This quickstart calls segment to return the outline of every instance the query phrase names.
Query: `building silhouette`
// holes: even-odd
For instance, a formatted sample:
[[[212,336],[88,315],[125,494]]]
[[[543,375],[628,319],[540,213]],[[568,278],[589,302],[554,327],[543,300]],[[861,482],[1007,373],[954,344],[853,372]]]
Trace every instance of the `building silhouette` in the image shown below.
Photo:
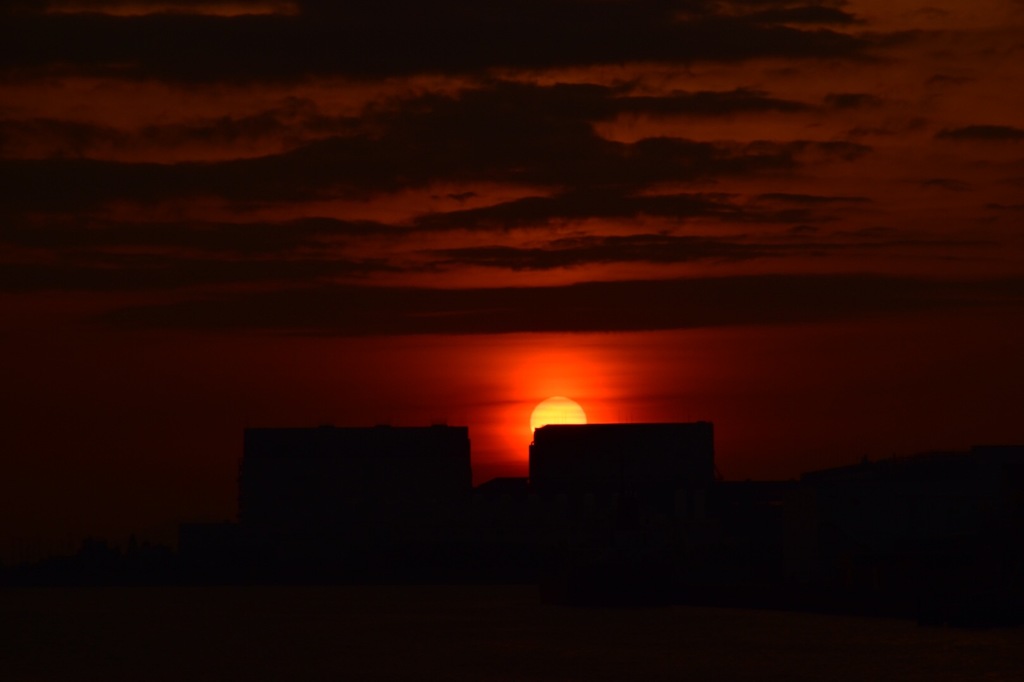
[[[217,565],[235,567],[254,580],[287,581],[379,580],[400,581],[429,578],[437,573],[430,567],[447,563],[458,528],[464,525],[472,492],[469,428],[437,425],[426,427],[377,427],[246,428],[239,480],[239,520],[229,558],[221,548]],[[200,551],[191,553],[201,559],[212,555],[202,549],[223,539],[223,527],[190,527],[181,538]],[[424,573],[417,579],[415,569]]]
[[[1024,611],[1024,446],[977,446],[966,452],[938,452],[881,460],[804,474],[787,501],[787,530],[783,551],[786,577],[791,584],[800,584],[869,604],[876,603],[880,610],[900,603],[927,622],[989,622],[1017,620]]]
[[[530,449],[529,476],[531,488],[539,495],[566,494],[621,495],[650,500],[660,497],[670,497],[680,490],[707,490],[714,482],[714,450],[713,427],[710,422],[690,423],[642,423],[549,425],[536,429]]]
[[[471,489],[469,439],[466,427],[250,429],[245,434],[237,524],[183,524],[180,551],[202,580],[220,572],[224,580],[402,582],[534,582],[547,599],[572,604],[680,603],[802,609],[908,616],[930,623],[981,624],[1015,623],[1024,619],[1024,446],[993,446],[881,460],[807,473],[797,480],[727,482],[715,475],[713,424],[697,423],[553,425],[536,429],[530,449],[529,477],[495,479]]]

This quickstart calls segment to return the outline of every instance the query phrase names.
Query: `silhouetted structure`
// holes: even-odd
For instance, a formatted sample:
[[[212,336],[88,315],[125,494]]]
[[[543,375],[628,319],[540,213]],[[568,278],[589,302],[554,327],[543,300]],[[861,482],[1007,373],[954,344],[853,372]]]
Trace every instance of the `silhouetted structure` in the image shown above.
[[[649,500],[672,495],[681,490],[705,490],[714,483],[714,456],[713,425],[708,422],[690,423],[635,423],[613,424],[549,425],[536,429],[530,449],[530,485],[538,495],[567,494],[620,495]]]
[[[383,426],[365,428],[324,426],[315,428],[254,428],[245,430],[243,458],[240,471],[239,514],[243,546],[260,557],[268,571],[302,574],[313,566],[321,576],[385,571],[385,564],[398,565],[397,554],[450,541],[450,530],[462,520],[472,491],[470,443],[466,426],[395,427]]]
[[[869,462],[802,475],[800,487],[788,502],[788,530],[785,549],[787,574],[792,582],[816,586],[831,594],[848,596],[863,604],[877,603],[879,610],[901,608],[928,622],[997,622],[1017,620],[1024,609],[1024,446],[977,446],[969,452],[941,452]]]
[[[1024,621],[1024,446],[991,446],[875,461],[804,474],[799,481],[722,482],[716,478],[712,424],[711,423],[552,425],[537,429],[530,450],[530,478],[498,478],[471,489],[469,430],[464,427],[247,429],[240,477],[239,522],[181,524],[178,556],[133,542],[124,554],[101,543],[88,544],[76,555],[0,571],[0,582],[94,584],[176,581],[215,583],[262,582],[538,582],[546,598],[579,605],[693,603],[915,616],[925,623],[1006,624]]]
[[[681,537],[704,516],[707,494],[715,481],[713,430],[711,422],[550,425],[535,430],[530,452],[530,490],[538,499],[544,530],[538,537],[548,559],[541,575],[546,598],[571,603],[603,605],[663,602],[671,598],[672,569]]]

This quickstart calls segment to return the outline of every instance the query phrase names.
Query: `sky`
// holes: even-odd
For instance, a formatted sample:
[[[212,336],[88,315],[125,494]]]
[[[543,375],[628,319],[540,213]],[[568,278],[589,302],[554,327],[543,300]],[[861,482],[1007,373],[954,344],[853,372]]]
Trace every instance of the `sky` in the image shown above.
[[[475,481],[525,473],[531,409],[550,395],[569,396],[596,422],[713,421],[718,471],[727,480],[784,478],[851,462],[987,443],[1024,443],[1024,4],[1019,0],[859,0],[843,1],[705,0],[286,1],[0,1],[0,363],[5,408],[0,413],[0,552],[29,557],[90,535],[171,537],[177,521],[233,519],[243,429],[248,426],[469,425]]]

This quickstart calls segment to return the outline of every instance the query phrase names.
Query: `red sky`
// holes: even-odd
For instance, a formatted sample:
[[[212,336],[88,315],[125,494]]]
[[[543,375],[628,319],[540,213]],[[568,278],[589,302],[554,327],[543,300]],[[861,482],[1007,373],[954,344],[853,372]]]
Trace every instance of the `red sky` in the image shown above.
[[[575,398],[594,421],[711,420],[716,424],[718,466],[727,478],[785,477],[850,461],[989,442],[1024,442],[1024,72],[1024,4],[1018,0],[884,2],[552,0],[343,3],[148,1],[0,3],[0,369],[6,400],[0,423],[0,550],[24,553],[93,535],[166,534],[178,520],[232,518],[244,426],[453,423],[470,425],[476,480],[525,472],[529,411],[551,394]]]

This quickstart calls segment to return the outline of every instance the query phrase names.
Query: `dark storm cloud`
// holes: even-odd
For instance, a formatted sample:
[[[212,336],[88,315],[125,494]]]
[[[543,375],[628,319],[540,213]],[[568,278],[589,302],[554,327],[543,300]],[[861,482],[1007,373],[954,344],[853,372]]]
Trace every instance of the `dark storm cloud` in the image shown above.
[[[24,9],[7,13],[0,39],[0,61],[9,69],[49,68],[65,72],[155,78],[184,82],[297,80],[307,76],[338,74],[367,77],[421,73],[469,73],[496,67],[543,68],[638,61],[651,62],[737,61],[759,57],[818,58],[859,58],[869,45],[865,40],[820,27],[824,24],[848,25],[853,18],[841,11],[816,4],[769,6],[754,12],[742,12],[744,5],[703,2],[663,2],[551,0],[497,0],[493,2],[385,0],[371,3],[305,2],[299,15],[222,17],[175,14],[123,17],[94,14],[40,14]]]
[[[123,308],[96,318],[104,324],[132,328],[177,328],[219,330],[258,330],[352,336],[396,334],[477,334],[516,332],[662,330],[737,325],[764,325],[813,322],[948,308],[988,305],[1021,307],[1024,297],[1024,279],[977,281],[943,281],[867,275],[767,275],[763,276],[647,281],[595,282],[558,287],[471,289],[382,288],[351,286],[332,286],[229,296],[171,304]]]
[[[941,130],[936,135],[936,139],[992,141],[1005,141],[1024,140],[1024,129],[1002,125],[971,125],[965,127]]]
[[[87,159],[0,160],[0,174],[9,179],[6,210],[69,211],[93,208],[118,199],[146,203],[167,199],[213,197],[241,203],[295,201],[333,197],[364,197],[443,182],[495,182],[559,188],[637,190],[656,183],[702,180],[789,169],[826,160],[855,160],[870,148],[849,142],[767,141],[740,144],[700,142],[678,138],[659,137],[624,143],[604,139],[597,134],[590,122],[615,112],[621,104],[612,89],[595,86],[539,86],[498,83],[452,95],[428,95],[371,106],[361,118],[362,134],[339,135],[313,141],[283,153],[256,158],[170,164],[113,162]],[[718,111],[729,111],[738,101],[774,104],[757,93],[733,91],[718,103]],[[628,104],[638,110],[654,106],[654,100],[643,99],[643,104]]]

